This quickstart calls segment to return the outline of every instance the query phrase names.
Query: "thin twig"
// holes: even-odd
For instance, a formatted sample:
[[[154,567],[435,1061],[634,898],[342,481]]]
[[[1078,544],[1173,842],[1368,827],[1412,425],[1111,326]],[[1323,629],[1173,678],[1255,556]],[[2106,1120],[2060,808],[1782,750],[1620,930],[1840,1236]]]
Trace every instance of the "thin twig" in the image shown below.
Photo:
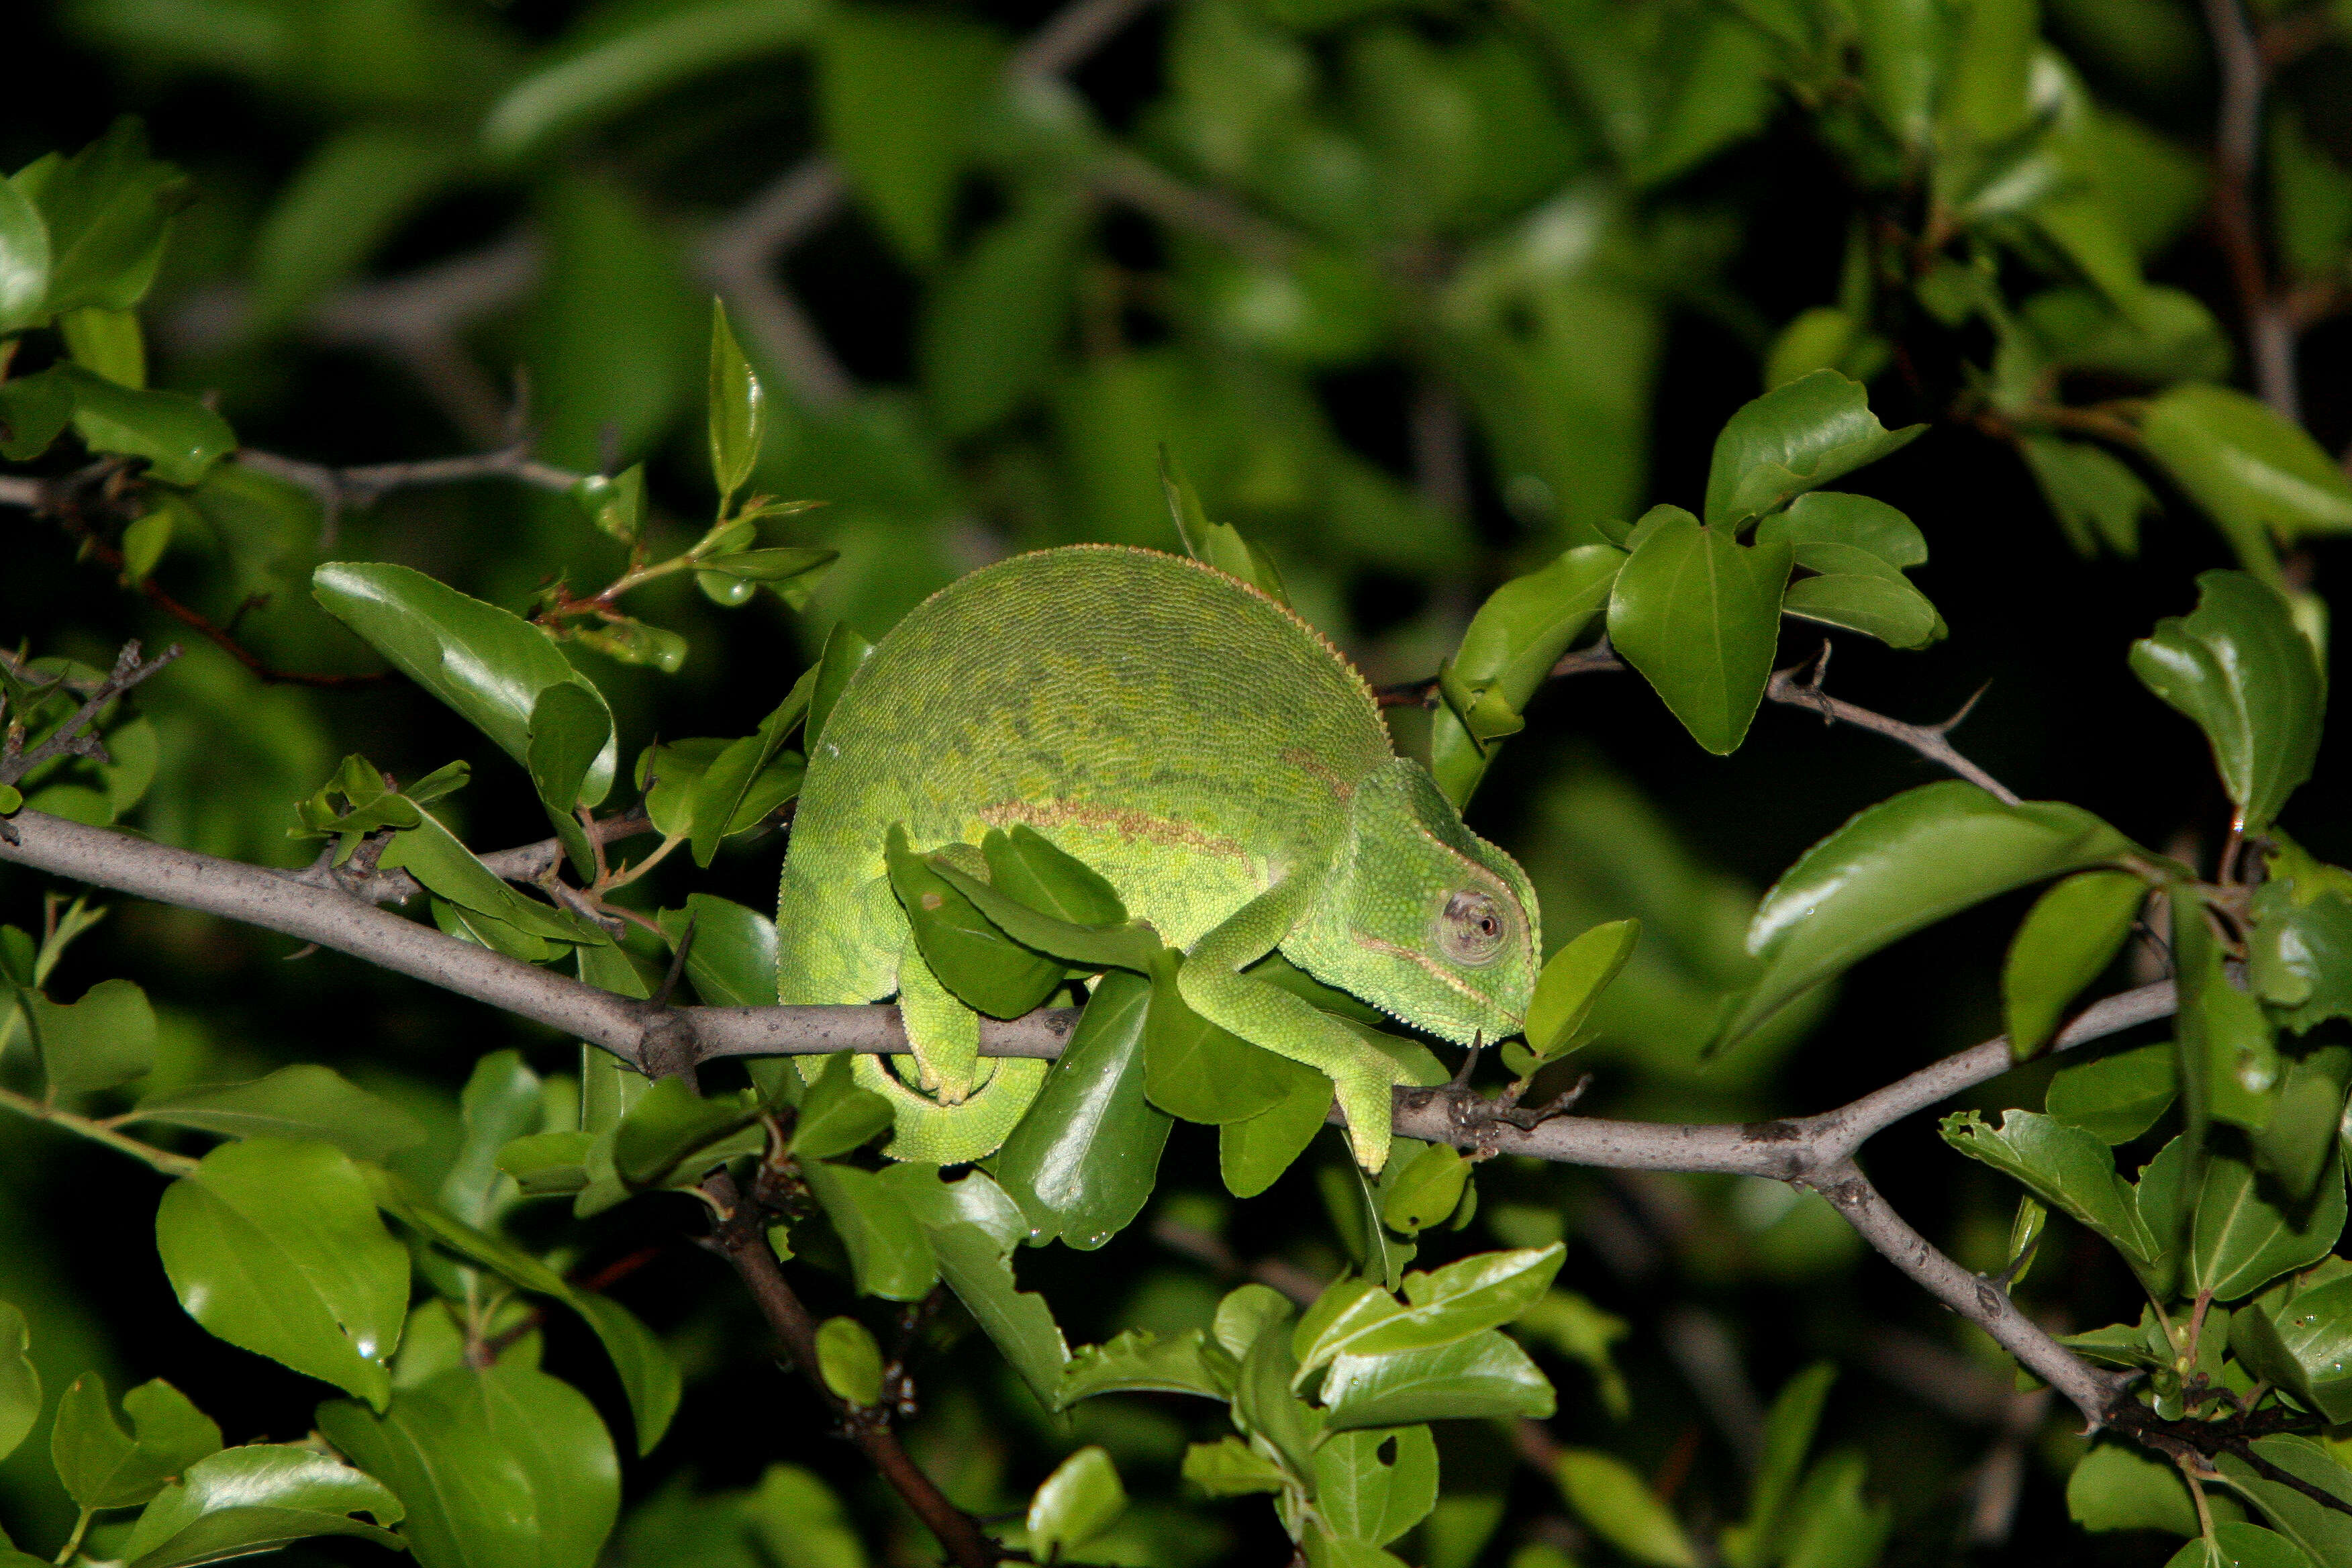
[[[2260,144],[2262,102],[2267,72],[2263,49],[2238,0],[2204,0],[2204,11],[2221,80],[2214,150],[2215,181],[2211,202],[2211,218],[2239,298],[2248,336],[2257,389],[2264,403],[2288,422],[2300,424],[2294,334],[2289,313],[2273,297],[2256,218],[2254,195]]]
[[[142,662],[139,643],[134,640],[123,644],[112,671],[89,692],[82,705],[39,745],[22,754],[16,752],[16,736],[10,734],[5,753],[0,755],[0,785],[14,785],[52,759],[70,753],[108,761],[101,741],[93,733],[85,733],[107,705],[182,656],[181,647],[173,644],[152,660]],[[22,716],[9,715],[11,730]]]
[[[2021,798],[1952,746],[1948,733],[1966,719],[1984,692],[1981,688],[1950,717],[1937,724],[1921,725],[1895,720],[1829,696],[1822,687],[1831,647],[1825,642],[1819,656],[1808,666],[1790,667],[1774,673],[1764,694],[1774,702],[1813,709],[1827,721],[1843,721],[1893,739],[2012,805],[2021,804]]]
[[[0,1107],[20,1115],[44,1121],[100,1143],[144,1163],[163,1175],[176,1177],[191,1173],[197,1166],[197,1160],[142,1142],[121,1133],[105,1122],[50,1106],[0,1087]]]

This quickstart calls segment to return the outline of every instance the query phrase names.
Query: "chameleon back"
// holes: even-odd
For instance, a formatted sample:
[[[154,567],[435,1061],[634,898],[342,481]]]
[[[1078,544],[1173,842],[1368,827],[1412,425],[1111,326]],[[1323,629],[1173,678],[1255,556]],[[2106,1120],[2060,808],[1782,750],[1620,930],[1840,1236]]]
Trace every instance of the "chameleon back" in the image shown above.
[[[891,994],[906,923],[887,888],[881,847],[891,825],[904,822],[917,848],[978,840],[987,828],[1024,822],[1099,870],[1168,941],[1186,946],[1292,864],[1317,862],[1343,828],[1346,795],[1393,754],[1372,695],[1350,665],[1302,619],[1237,581],[1187,559],[1129,547],[1089,545],[1045,551],[998,563],[944,588],[894,627],[847,686],[814,748],[794,821],[780,902],[781,998],[800,1004],[866,1001]]]

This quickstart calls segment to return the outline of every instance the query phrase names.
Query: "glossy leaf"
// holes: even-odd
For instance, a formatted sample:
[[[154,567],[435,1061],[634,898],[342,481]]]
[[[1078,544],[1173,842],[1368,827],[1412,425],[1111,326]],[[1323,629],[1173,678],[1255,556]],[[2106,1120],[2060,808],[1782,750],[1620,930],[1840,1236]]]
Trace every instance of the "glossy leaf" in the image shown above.
[[[1425,1518],[1437,1502],[1439,1469],[1436,1444],[1425,1425],[1334,1432],[1315,1452],[1313,1479],[1317,1510],[1327,1528],[1341,1538],[1385,1547]]]
[[[2340,1276],[2312,1289],[2287,1291],[2284,1301],[2263,1297],[2231,1316],[2230,1342],[2232,1352],[2259,1375],[2277,1384],[2336,1426],[2352,1418],[2352,1276]]]
[[[1796,552],[1799,563],[1812,566],[1807,552],[1823,545],[1862,550],[1885,566],[1903,571],[1927,563],[1929,551],[1924,535],[1907,515],[1887,503],[1864,496],[1835,491],[1815,491],[1799,497],[1783,510],[1761,521],[1756,531],[1759,541],[1786,540]]]
[[[1285,1468],[1236,1437],[1228,1436],[1213,1444],[1196,1443],[1188,1446],[1181,1467],[1182,1478],[1213,1498],[1281,1492],[1293,1483]]]
[[[2352,900],[2335,891],[2321,891],[2315,881],[2305,893],[2304,884],[2274,865],[2270,879],[2254,891],[2251,908],[2256,922],[2248,941],[2248,977],[2255,993],[2278,1009],[2280,1023],[2301,1033],[2331,1017],[2352,1016]]]
[[[33,202],[10,182],[0,179],[0,333],[9,333],[37,323],[43,316],[50,273],[50,246],[47,227]]]
[[[2317,1568],[2312,1558],[2288,1537],[2244,1521],[2217,1522],[2211,1537],[2184,1545],[2167,1563],[2165,1568]]]
[[[2112,1153],[2102,1141],[2084,1130],[2033,1112],[2010,1109],[1998,1126],[1988,1126],[1974,1110],[1947,1117],[1940,1130],[1951,1146],[2011,1175],[2048,1203],[2102,1236],[2134,1260],[2151,1260],[2159,1247],[2140,1220],[2134,1196],[2115,1171]]]
[[[2171,890],[2170,938],[2179,1005],[2176,1018],[2176,1044],[2181,1068],[2185,1110],[2191,1131],[2201,1137],[2207,1119],[2221,1120],[2259,1133],[2274,1115],[2282,1066],[2272,1023],[2257,998],[2232,981],[2201,897],[2195,889],[2177,887]]]
[[[2308,777],[2316,757],[2326,688],[2309,641],[2298,631],[2284,600],[2270,587],[2242,573],[2214,571],[2199,575],[2200,605],[2190,616],[2161,620],[2152,635],[2131,647],[2131,667],[2149,689],[2203,729],[2243,831],[2256,834],[2269,825],[2287,798]]]
[[[881,1352],[871,1332],[853,1318],[835,1317],[819,1325],[816,1335],[818,1370],[827,1389],[848,1405],[862,1407],[877,1405],[881,1400],[884,1371]]]
[[[593,1568],[616,1517],[619,1500],[618,1464],[610,1437],[591,1404],[572,1386],[510,1359],[481,1372],[461,1366],[399,1393],[381,1417],[354,1403],[334,1402],[319,1408],[319,1428],[339,1451],[391,1487],[408,1509],[402,1531],[420,1568]]]
[[[165,1488],[142,1511],[120,1552],[128,1568],[186,1568],[277,1549],[299,1540],[325,1536],[352,1536],[399,1551],[405,1542],[385,1527],[400,1522],[405,1513],[400,1500],[376,1479],[310,1448],[259,1443],[216,1452],[189,1466],[184,1478]]]
[[[759,458],[765,418],[764,390],[736,342],[722,302],[713,298],[708,383],[709,436],[713,477],[724,505],[744,485]]]
[[[1556,1407],[1552,1386],[1513,1341],[1492,1329],[1443,1345],[1376,1355],[1340,1355],[1333,1360],[1321,1395],[1333,1430],[1402,1425],[1437,1419],[1526,1415],[1542,1420]]]
[[[357,1088],[328,1068],[297,1063],[247,1083],[183,1089],[142,1100],[127,1120],[186,1127],[234,1138],[266,1137],[315,1141],[332,1144],[357,1160],[376,1161],[422,1142],[428,1134],[422,1125],[394,1104]]]
[[[1099,1446],[1087,1446],[1063,1460],[1033,1494],[1025,1519],[1032,1551],[1046,1562],[1056,1562],[1101,1533],[1127,1508],[1126,1491],[1108,1454]]]
[[[596,804],[582,798],[584,785],[600,754],[613,742],[613,719],[601,698],[583,683],[561,682],[543,688],[533,705],[527,731],[526,763],[541,798],[551,813],[568,819],[576,805]]]
[[[1522,727],[1521,713],[1561,655],[1606,606],[1625,552],[1611,545],[1586,545],[1567,550],[1546,566],[1504,584],[1478,608],[1454,655],[1440,667],[1440,692],[1445,703],[1433,720],[1432,770],[1443,792],[1458,808],[1466,801],[1489,761],[1492,742]]]
[[[16,174],[12,183],[38,207],[49,241],[49,276],[45,299],[47,311],[63,311],[87,306],[126,310],[139,302],[153,280],[163,253],[167,220],[187,201],[186,181],[178,169],[149,156],[147,133],[136,117],[117,119],[103,136],[69,156],[49,155]]]
[[[122,1401],[137,1436],[124,1433],[109,1408],[104,1381],[95,1373],[83,1374],[60,1397],[51,1433],[51,1457],[60,1482],[78,1505],[89,1511],[146,1505],[172,1479],[222,1447],[220,1429],[170,1384],[156,1379],[130,1391]]]
[[[1276,1105],[1251,1117],[1218,1124],[1219,1172],[1226,1190],[1236,1197],[1253,1197],[1266,1190],[1304,1154],[1327,1121],[1334,1093],[1331,1080],[1311,1068],[1277,1058],[1254,1064],[1256,1068],[1270,1069],[1286,1083],[1282,1098]]]
[[[39,1415],[42,1401],[40,1375],[30,1355],[30,1331],[24,1313],[11,1303],[0,1300],[0,1459],[4,1459],[26,1438]]]
[[[1055,1239],[1081,1251],[1097,1248],[1133,1220],[1153,1192],[1171,1119],[1145,1099],[1144,1032],[1152,987],[1143,976],[1118,972],[1104,974],[1043,1087],[992,1162],[993,1177],[1022,1210],[1033,1246]]]
[[[1015,1018],[1043,1004],[1063,980],[1063,964],[1013,942],[933,865],[930,858],[910,848],[903,826],[893,826],[885,852],[891,887],[904,910],[924,963],[945,988],[974,1010],[999,1018]]]
[[[1780,605],[1785,614],[1861,633],[1901,649],[1923,647],[1937,637],[1943,622],[1931,603],[1892,568],[1882,571],[1829,572],[1798,579],[1789,584]]]
[[[1556,1474],[1563,1495],[1579,1518],[1619,1552],[1635,1561],[1663,1568],[1698,1568],[1700,1560],[1678,1522],[1633,1470],[1612,1456],[1590,1449],[1568,1449],[1560,1455]]]
[[[71,1096],[115,1087],[148,1074],[156,1063],[156,1028],[153,1012],[142,989],[125,978],[100,980],[72,1005],[57,1004],[36,992],[22,992],[19,1000],[31,1028],[51,1094]]]
[[[2228,1154],[2210,1151],[2195,1206],[2187,1284],[2196,1290],[2211,1292],[2217,1301],[2231,1302],[2255,1292],[2283,1273],[2307,1267],[2328,1254],[2342,1231],[2346,1216],[2346,1197],[2340,1159],[2332,1155],[2315,1198],[2302,1213],[2283,1209],[2265,1194],[2252,1166]]]
[[[1243,1040],[1193,1012],[1183,1001],[1177,985],[1178,961],[1172,953],[1154,964],[1144,1042],[1146,1091],[1151,1104],[1171,1115],[1191,1121],[1219,1124],[1254,1118],[1285,1100],[1293,1079],[1267,1063],[1273,1055]]]
[[[835,705],[858,669],[872,656],[876,646],[845,622],[836,622],[827,636],[814,673],[804,730],[805,743],[813,754]]]
[[[613,1154],[615,1170],[624,1183],[636,1189],[691,1182],[720,1154],[722,1143],[757,1121],[758,1105],[750,1092],[703,1099],[681,1078],[658,1080],[628,1111],[615,1131]]]
[[[547,636],[509,612],[461,593],[410,568],[389,563],[327,563],[312,574],[314,597],[396,668],[472,723],[518,763],[529,766],[531,714],[545,689],[557,684],[576,684],[601,707],[603,697],[574,671]],[[609,792],[616,765],[617,745],[608,737],[586,774],[578,796],[583,805],[600,804]]]
[[[928,1295],[939,1278],[939,1264],[928,1234],[898,1191],[873,1173],[828,1162],[803,1166],[803,1177],[847,1250],[859,1292],[901,1301],[919,1301]]]
[[[1564,1055],[1577,1038],[1601,994],[1623,968],[1640,940],[1642,927],[1639,920],[1620,920],[1593,926],[1562,946],[1543,964],[1526,1017],[1526,1038],[1531,1057],[1538,1063]]]
[[[2011,942],[2002,973],[2004,1017],[2012,1058],[2021,1061],[2034,1056],[2054,1036],[2063,1015],[2077,995],[2106,969],[2126,939],[2147,895],[2147,884],[2132,872],[2092,871],[2074,875],[2050,888],[2033,905]]]
[[[2100,1442],[2082,1457],[2068,1478],[2066,1494],[2069,1514],[2084,1530],[2095,1531],[2154,1529],[2190,1537],[2199,1534],[2198,1516],[2180,1472],[2175,1466],[2129,1446]]]
[[[2053,1119],[2082,1129],[2112,1146],[2130,1142],[2149,1129],[2171,1104],[2179,1092],[2178,1061],[2172,1042],[2161,1041],[2079,1062],[2070,1060],[2051,1078],[2043,1110]]]
[[[887,1099],[856,1085],[848,1053],[829,1056],[820,1075],[807,1086],[799,1103],[787,1152],[795,1158],[809,1161],[836,1158],[857,1148],[891,1127],[894,1114]]]
[[[1906,446],[1927,429],[1922,424],[1887,431],[1871,412],[1864,387],[1832,370],[1807,374],[1747,404],[1727,422],[1715,445],[1706,489],[1706,516],[1710,526],[1729,527],[1773,510],[1800,494],[1820,487]]]
[[[257,1139],[220,1146],[164,1192],[155,1219],[158,1253],[182,1306],[215,1336],[331,1383],[382,1408],[391,1391],[383,1363],[397,1344],[405,1311],[409,1277],[408,1253],[383,1228],[366,1179],[342,1152],[323,1143]]]
[[[1720,1037],[1725,1044],[1739,1039],[1804,992],[1906,934],[2015,888],[2112,859],[2131,850],[2130,841],[2092,815],[2070,805],[2032,801],[2011,806],[1973,784],[1948,781],[1922,785],[1861,812],[1812,847],[1765,894],[1748,931],[1748,950],[1762,962],[1762,972],[1728,1012]]]
[[[1211,1343],[1200,1330],[1165,1339],[1146,1330],[1126,1330],[1104,1344],[1082,1346],[1066,1364],[1053,1408],[1060,1410],[1081,1399],[1106,1393],[1158,1392],[1188,1394],[1222,1401],[1231,1399],[1238,1366],[1232,1353],[1222,1345]]]
[[[1082,971],[1117,967],[1148,973],[1160,958],[1164,949],[1156,932],[1146,922],[1121,919],[1111,924],[1082,923],[1041,911],[1031,904],[956,868],[945,853],[929,857],[929,869],[962,896],[1002,934],[1027,950],[1057,959]],[[1100,888],[1101,899],[1083,882],[1039,891],[1049,902],[1123,910],[1106,881]],[[1018,886],[1034,881],[1029,871],[1015,866],[1014,879]],[[1069,863],[1093,879],[1097,874],[1073,861]]]
[[[2302,1548],[2313,1563],[2323,1567],[2352,1560],[2352,1476],[2322,1445],[2305,1436],[2281,1435],[2255,1438],[2251,1446],[2255,1457],[2339,1500],[2337,1505],[2324,1503],[2295,1488],[2261,1475],[2241,1457],[2226,1453],[2217,1457],[2215,1468],[2245,1498],[2258,1508],[2274,1529]]]
[[[2222,386],[2192,383],[2171,388],[2152,401],[2141,421],[2140,437],[2148,453],[2215,520],[2248,570],[2275,576],[2272,543],[2352,529],[2352,483],[2307,434],[2249,395]]]
[[[525,897],[493,872],[431,813],[423,813],[418,826],[396,835],[379,856],[379,866],[385,869],[406,869],[430,891],[457,907],[537,942],[610,946],[611,938],[588,922],[569,922],[546,905]]]
[[[1609,637],[1619,653],[1642,673],[1701,746],[1716,754],[1729,754],[1744,739],[1768,681],[1777,640],[1780,603],[1793,557],[1790,545],[1739,545],[1727,527],[1708,528],[1678,508],[1658,507],[1643,519],[1629,540],[1632,552],[1614,578],[1608,616]]]
[[[194,398],[178,393],[136,389],[110,381],[75,363],[53,365],[48,373],[71,393],[74,430],[92,451],[144,458],[154,476],[173,485],[192,486],[238,444],[235,433],[221,416]]]
[[[1409,1236],[1448,1218],[1461,1203],[1472,1168],[1458,1151],[1447,1144],[1433,1143],[1397,1165],[1393,1181],[1382,1181],[1381,1220],[1388,1228]]]
[[[2328,1157],[2336,1148],[2348,1085],[2352,1085],[2352,1047],[2335,1044],[2292,1062],[2283,1078],[2269,1121],[2252,1138],[2258,1170],[2276,1182],[2290,1203],[2305,1202],[2326,1173]]]
[[[768,1006],[774,1005],[777,942],[774,921],[753,909],[709,894],[691,893],[682,910],[663,911],[659,921],[674,945],[683,941],[689,923],[695,931],[685,971],[703,1003],[716,1006]]]
[[[974,1171],[952,1182],[941,1182],[936,1166],[899,1163],[875,1179],[898,1197],[919,1222],[938,1261],[939,1273],[1041,1403],[1052,1406],[1069,1354],[1049,1305],[1041,1295],[1018,1290],[1011,1258],[1029,1228],[1018,1207],[985,1173]]]

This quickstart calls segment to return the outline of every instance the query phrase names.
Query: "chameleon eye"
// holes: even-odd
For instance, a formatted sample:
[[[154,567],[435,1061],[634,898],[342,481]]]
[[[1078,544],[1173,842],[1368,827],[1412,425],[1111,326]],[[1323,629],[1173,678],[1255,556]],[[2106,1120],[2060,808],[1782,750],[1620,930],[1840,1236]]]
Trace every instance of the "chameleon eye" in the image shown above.
[[[1504,913],[1496,900],[1485,892],[1465,889],[1450,895],[1437,921],[1435,933],[1438,945],[1447,958],[1458,964],[1474,968],[1492,962],[1502,949],[1506,924]]]

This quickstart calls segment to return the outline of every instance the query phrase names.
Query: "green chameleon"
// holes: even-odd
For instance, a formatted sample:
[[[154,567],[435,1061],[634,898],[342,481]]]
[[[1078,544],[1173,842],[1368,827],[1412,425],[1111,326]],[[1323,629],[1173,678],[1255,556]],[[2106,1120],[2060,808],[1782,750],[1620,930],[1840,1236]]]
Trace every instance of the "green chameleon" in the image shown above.
[[[849,681],[813,744],[780,889],[780,1002],[846,1005],[898,996],[914,1052],[911,1070],[860,1057],[856,1079],[895,1106],[894,1158],[944,1163],[977,1160],[1001,1145],[1039,1089],[1046,1062],[978,1057],[978,1019],[925,966],[886,873],[885,843],[895,826],[921,851],[977,843],[988,829],[1024,825],[1106,877],[1129,910],[1185,955],[1177,983],[1184,1003],[1233,1035],[1331,1077],[1360,1163],[1376,1172],[1386,1160],[1398,1065],[1331,1016],[1245,970],[1276,950],[1311,975],[1434,1035],[1463,1045],[1518,1033],[1540,963],[1537,899],[1513,858],[1470,832],[1420,764],[1395,755],[1371,691],[1344,658],[1293,612],[1252,587],[1195,561],[1136,548],[1084,544],[1018,556],[961,578],[907,615]],[[978,856],[950,849],[954,861],[984,877]]]

